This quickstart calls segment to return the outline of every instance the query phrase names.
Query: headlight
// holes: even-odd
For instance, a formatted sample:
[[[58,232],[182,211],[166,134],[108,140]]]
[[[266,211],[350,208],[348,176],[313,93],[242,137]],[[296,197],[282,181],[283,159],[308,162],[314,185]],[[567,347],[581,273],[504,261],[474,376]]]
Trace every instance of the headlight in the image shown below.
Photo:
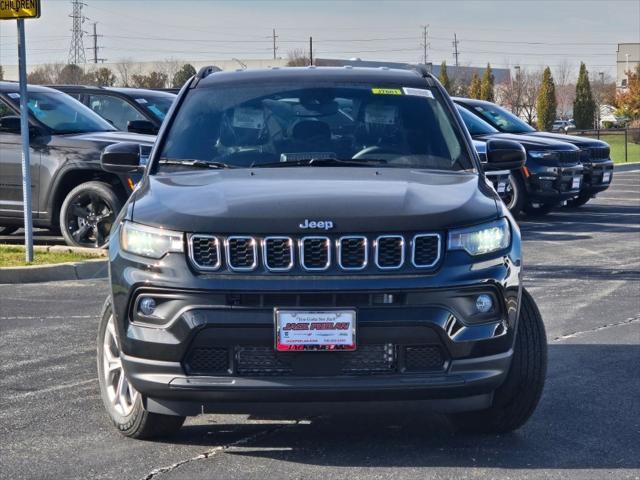
[[[161,258],[168,253],[173,252],[180,253],[184,251],[183,234],[179,232],[170,231],[125,221],[122,225],[120,233],[120,242],[123,250],[130,253],[146,257],[157,259]]]
[[[550,150],[542,151],[537,151],[533,150],[535,151],[529,151],[527,152],[530,157],[535,159],[548,160],[558,160],[559,157],[557,152],[555,151],[548,151]]]
[[[485,224],[467,228],[453,230],[449,232],[449,239],[448,246],[449,250],[464,250],[472,255],[480,255],[489,253],[507,248],[510,244],[511,236],[510,228],[508,222],[505,218],[501,218],[500,220]]]

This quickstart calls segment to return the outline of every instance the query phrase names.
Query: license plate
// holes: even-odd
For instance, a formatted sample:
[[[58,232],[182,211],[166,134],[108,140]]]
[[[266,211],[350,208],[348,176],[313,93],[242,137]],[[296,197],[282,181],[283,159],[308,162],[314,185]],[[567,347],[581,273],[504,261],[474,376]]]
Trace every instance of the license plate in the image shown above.
[[[580,175],[575,177],[573,177],[572,185],[572,189],[576,189],[580,187],[581,179]]]
[[[607,183],[610,182],[611,178],[611,172],[605,172],[603,175],[603,183]]]
[[[506,182],[499,182],[498,185],[497,193],[504,193],[506,190]]]
[[[277,351],[303,351],[307,350],[322,351],[356,350],[356,312],[352,310],[286,310],[276,309],[275,314],[275,347]]]

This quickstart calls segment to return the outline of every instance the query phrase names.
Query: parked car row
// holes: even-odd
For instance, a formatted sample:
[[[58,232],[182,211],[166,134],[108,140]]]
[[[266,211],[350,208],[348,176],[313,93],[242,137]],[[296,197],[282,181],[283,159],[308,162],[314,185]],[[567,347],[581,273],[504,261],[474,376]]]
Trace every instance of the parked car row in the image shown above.
[[[502,192],[494,180],[494,186],[514,216],[544,214],[561,205],[578,207],[586,203],[597,194],[607,189],[610,185],[613,173],[613,162],[610,158],[609,146],[605,142],[581,137],[537,131],[509,111],[495,104],[489,102],[464,98],[454,98],[463,121],[475,141],[485,141],[494,138],[515,140],[523,146],[528,154],[525,166],[511,173],[507,187]]]
[[[137,182],[139,174],[115,174],[104,171],[100,165],[100,155],[106,146],[123,141],[139,143],[142,158],[148,155],[161,125],[176,96],[175,92],[128,88],[111,88],[64,85],[48,87],[29,86],[29,112],[34,226],[60,231],[68,245],[100,247],[106,245],[113,220]],[[513,114],[493,103],[463,98],[454,98],[458,111],[472,138],[475,147],[485,167],[486,176],[514,216],[545,214],[560,205],[579,206],[610,186],[613,168],[607,143],[586,138],[537,131]],[[9,234],[22,226],[22,179],[18,84],[0,81],[0,230],[0,234]],[[514,171],[502,170],[494,171],[486,163],[486,145],[489,140],[515,140],[524,147],[527,157],[525,166]]]

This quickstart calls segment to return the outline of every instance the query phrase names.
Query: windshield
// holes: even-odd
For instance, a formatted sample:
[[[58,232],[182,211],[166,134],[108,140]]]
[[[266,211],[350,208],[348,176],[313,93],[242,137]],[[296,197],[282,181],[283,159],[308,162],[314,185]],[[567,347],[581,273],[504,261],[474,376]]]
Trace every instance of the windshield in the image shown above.
[[[463,107],[457,106],[459,112],[465,125],[469,131],[472,136],[491,134],[499,133],[498,131],[489,124],[467,110]]]
[[[151,112],[155,118],[162,122],[176,97],[176,95],[168,93],[164,93],[152,94],[148,93],[140,94],[136,93],[134,96],[136,102]]]
[[[512,113],[496,105],[474,105],[469,108],[471,108],[480,114],[481,117],[489,122],[493,126],[502,132],[511,133],[523,133],[537,131]]]
[[[195,165],[204,162],[238,168],[333,164],[386,167],[427,168],[450,170],[472,169],[473,165],[438,92],[424,89],[355,84],[311,85],[307,88],[273,82],[258,85],[205,87],[189,92],[168,133],[161,152],[158,171],[178,168],[177,163]]]
[[[80,102],[70,96],[60,92],[28,92],[28,107],[32,115],[55,134],[83,133],[116,130],[113,126]],[[15,103],[19,105],[19,94],[9,94]]]

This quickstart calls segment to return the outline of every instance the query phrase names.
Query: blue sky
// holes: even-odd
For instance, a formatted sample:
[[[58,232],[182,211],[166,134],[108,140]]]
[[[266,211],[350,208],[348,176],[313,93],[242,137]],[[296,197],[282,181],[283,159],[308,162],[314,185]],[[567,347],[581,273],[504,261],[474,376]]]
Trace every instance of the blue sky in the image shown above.
[[[518,64],[528,68],[553,67],[567,61],[575,67],[580,60],[585,61],[591,71],[614,72],[616,44],[620,42],[640,42],[640,0],[529,0],[370,1],[291,1],[84,0],[85,30],[91,34],[92,22],[98,22],[100,55],[112,63],[126,57],[141,61],[173,58],[183,60],[209,60],[237,58],[270,58],[272,54],[271,29],[276,28],[279,57],[296,48],[307,48],[309,36],[313,36],[315,56],[406,61],[420,61],[424,52],[421,45],[422,25],[428,25],[429,61],[453,63],[453,34],[458,34],[461,65],[482,65],[489,61],[495,66],[512,66]],[[27,21],[29,63],[66,62],[71,32],[70,0],[43,0],[42,19]],[[0,22],[0,64],[16,64],[15,22]],[[85,48],[91,46],[92,38],[84,37]]]

